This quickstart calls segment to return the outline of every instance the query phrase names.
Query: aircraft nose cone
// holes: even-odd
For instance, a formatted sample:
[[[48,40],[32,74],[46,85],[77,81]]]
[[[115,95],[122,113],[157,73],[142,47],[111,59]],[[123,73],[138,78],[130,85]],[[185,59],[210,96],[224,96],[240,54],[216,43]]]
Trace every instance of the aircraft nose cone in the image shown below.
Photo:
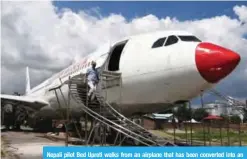
[[[208,43],[201,43],[197,46],[196,51],[196,57],[195,55],[196,65],[198,70],[202,77],[207,81],[211,83],[215,83],[222,79],[228,75],[233,71],[240,61],[241,57],[240,59],[240,55],[230,50],[214,44]]]

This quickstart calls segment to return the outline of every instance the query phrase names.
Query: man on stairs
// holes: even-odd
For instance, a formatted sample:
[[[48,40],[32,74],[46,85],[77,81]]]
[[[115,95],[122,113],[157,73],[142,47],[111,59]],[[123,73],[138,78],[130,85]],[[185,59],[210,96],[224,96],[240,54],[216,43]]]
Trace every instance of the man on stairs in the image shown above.
[[[88,68],[86,75],[88,84],[90,88],[89,92],[88,93],[89,100],[91,95],[91,101],[94,100],[95,96],[96,87],[99,82],[100,78],[99,80],[99,75],[97,70],[96,69],[96,62],[94,61],[92,61],[91,65],[93,66],[90,68]]]

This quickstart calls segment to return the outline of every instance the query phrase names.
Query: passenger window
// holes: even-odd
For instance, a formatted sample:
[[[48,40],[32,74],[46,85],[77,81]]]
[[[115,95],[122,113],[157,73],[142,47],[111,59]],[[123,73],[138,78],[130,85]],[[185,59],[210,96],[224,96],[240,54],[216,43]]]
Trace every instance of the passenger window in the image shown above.
[[[155,48],[163,46],[164,43],[166,39],[166,37],[162,38],[161,38],[154,42],[153,46],[151,47],[154,48]]]
[[[176,36],[172,35],[173,36],[169,36],[165,44],[165,46],[168,46],[174,44],[178,42],[178,38]]]

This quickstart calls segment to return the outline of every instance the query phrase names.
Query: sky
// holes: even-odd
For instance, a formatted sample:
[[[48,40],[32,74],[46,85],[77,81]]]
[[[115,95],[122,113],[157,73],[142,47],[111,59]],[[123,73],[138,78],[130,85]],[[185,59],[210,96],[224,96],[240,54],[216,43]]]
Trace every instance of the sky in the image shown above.
[[[161,18],[166,16],[175,17],[179,20],[189,20],[205,18],[209,18],[213,16],[219,16],[223,14],[227,14],[227,15],[235,18],[237,17],[232,10],[233,6],[238,5],[246,5],[247,3],[242,1],[238,2],[231,1],[225,2],[194,2],[192,1],[188,2],[184,1],[180,2],[172,2],[158,1],[154,2],[150,1],[136,2],[116,2],[118,1],[112,2],[81,2],[83,1],[77,2],[55,1],[53,4],[60,8],[66,7],[71,9],[76,12],[83,10],[89,10],[93,8],[98,10],[102,16],[108,16],[113,13],[117,14],[121,14],[123,16],[127,19],[132,19],[136,17],[141,17],[150,14],[154,14],[156,17]]]
[[[1,59],[1,92],[13,94],[14,90],[23,93],[25,89],[25,67],[29,66],[30,71],[31,87],[36,85],[55,73],[68,66],[75,60],[88,54],[104,43],[110,41],[120,39],[125,36],[159,30],[179,29],[188,31],[194,34],[202,40],[213,42],[231,49],[237,52],[241,55],[241,62],[234,72],[216,86],[216,89],[225,94],[241,99],[247,98],[247,22],[247,2],[242,1],[238,2],[234,1],[218,2],[154,2],[108,2],[42,1],[15,1],[2,1],[1,20],[1,38],[2,42]],[[205,100],[214,100],[213,96],[205,95]],[[199,104],[199,99],[194,99],[193,102]]]

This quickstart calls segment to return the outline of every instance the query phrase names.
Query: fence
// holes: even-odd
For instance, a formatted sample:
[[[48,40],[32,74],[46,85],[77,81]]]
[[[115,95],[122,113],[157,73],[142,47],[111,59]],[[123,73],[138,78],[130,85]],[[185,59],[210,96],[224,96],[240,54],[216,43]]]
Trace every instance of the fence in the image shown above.
[[[148,129],[161,131],[158,133],[164,133],[164,135],[167,135],[174,138],[174,140],[181,140],[187,143],[194,145],[200,145],[211,146],[215,145],[224,146],[235,146],[233,145],[240,146],[247,145],[247,124],[233,124],[224,122],[190,123],[182,123],[180,124],[176,123],[175,125],[171,123],[163,122],[144,118],[143,121],[143,126]]]

